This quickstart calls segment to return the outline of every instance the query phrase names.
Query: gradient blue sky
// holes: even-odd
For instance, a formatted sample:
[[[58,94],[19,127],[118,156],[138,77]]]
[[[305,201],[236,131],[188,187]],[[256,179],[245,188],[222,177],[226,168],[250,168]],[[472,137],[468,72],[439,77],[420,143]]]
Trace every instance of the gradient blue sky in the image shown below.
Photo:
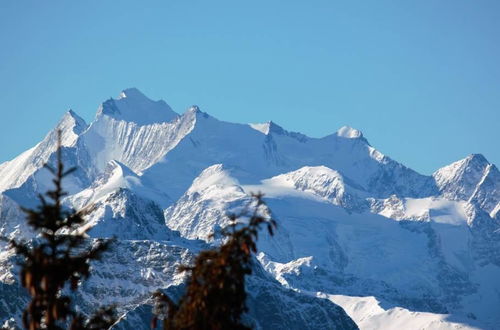
[[[99,103],[128,87],[137,87],[154,100],[162,98],[181,114],[192,103],[221,120],[237,122],[260,122],[273,120],[285,128],[316,137],[327,135],[346,125],[360,129],[374,147],[406,165],[427,174],[444,165],[473,153],[482,153],[492,162],[500,165],[500,0],[341,1],[105,1],[35,1],[1,0],[0,5],[0,161],[8,160],[38,142],[70,107],[88,121],[92,120]]]

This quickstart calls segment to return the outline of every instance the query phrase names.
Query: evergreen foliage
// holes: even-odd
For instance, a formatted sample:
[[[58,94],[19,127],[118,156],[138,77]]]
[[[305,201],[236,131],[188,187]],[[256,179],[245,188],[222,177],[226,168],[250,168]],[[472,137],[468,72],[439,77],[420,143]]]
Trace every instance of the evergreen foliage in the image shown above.
[[[82,315],[74,311],[71,302],[71,298],[63,293],[64,288],[68,288],[73,291],[77,290],[80,282],[90,276],[90,262],[99,259],[108,248],[111,240],[99,240],[88,247],[88,242],[84,235],[85,231],[81,227],[84,221],[84,216],[91,211],[91,207],[81,211],[67,210],[61,204],[62,199],[66,194],[62,186],[62,180],[76,169],[65,170],[61,155],[61,133],[59,133],[56,168],[45,165],[48,170],[54,175],[54,188],[43,195],[38,196],[41,204],[35,209],[24,209],[27,215],[27,222],[39,236],[29,242],[10,240],[10,244],[22,258],[20,276],[20,282],[27,290],[31,297],[31,301],[23,312],[22,319],[24,327],[31,330],[40,329],[62,329],[68,326],[73,330],[94,329],[108,329],[116,320],[112,307],[100,309],[88,319]]]

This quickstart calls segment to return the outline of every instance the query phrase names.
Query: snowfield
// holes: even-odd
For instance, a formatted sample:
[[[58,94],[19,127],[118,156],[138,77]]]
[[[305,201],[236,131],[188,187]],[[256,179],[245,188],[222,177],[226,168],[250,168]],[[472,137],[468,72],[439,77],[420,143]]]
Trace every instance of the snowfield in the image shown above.
[[[119,97],[102,103],[93,122],[88,124],[73,111],[66,113],[56,128],[35,146],[0,166],[0,233],[9,237],[30,238],[34,235],[26,226],[20,207],[36,206],[36,196],[50,188],[51,178],[43,163],[55,163],[56,131],[63,131],[63,156],[66,165],[78,167],[65,182],[67,206],[79,209],[93,205],[93,210],[85,223],[90,239],[115,236],[118,241],[75,298],[84,312],[100,304],[116,303],[122,316],[116,329],[148,329],[151,310],[151,293],[161,288],[177,296],[183,291],[185,276],[176,272],[178,265],[189,263],[199,251],[220,243],[217,231],[228,223],[226,214],[238,212],[252,203],[251,193],[264,193],[268,207],[267,214],[279,222],[275,237],[261,232],[253,274],[247,279],[249,312],[244,319],[256,329],[499,329],[500,322],[500,171],[483,156],[474,154],[438,170],[431,176],[422,175],[383,154],[372,146],[359,130],[345,126],[322,139],[288,131],[271,121],[263,124],[238,124],[219,121],[195,106],[178,115],[163,101],[152,101],[135,88],[123,90]],[[0,254],[0,323],[14,328],[27,298],[16,282],[16,270],[12,254],[3,245]]]

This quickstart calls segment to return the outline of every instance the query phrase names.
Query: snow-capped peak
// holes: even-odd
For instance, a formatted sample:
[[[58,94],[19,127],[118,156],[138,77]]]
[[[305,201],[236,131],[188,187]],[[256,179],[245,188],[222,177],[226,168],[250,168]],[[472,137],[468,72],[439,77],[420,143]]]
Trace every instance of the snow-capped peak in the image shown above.
[[[285,129],[274,122],[272,121],[267,121],[269,122],[261,123],[253,123],[249,124],[250,127],[268,136],[271,132],[272,133],[280,135],[285,135],[289,133],[289,132],[285,130]],[[299,133],[292,133],[295,134],[301,134]]]
[[[192,106],[179,118],[163,101],[153,102],[136,89],[125,89],[118,98],[104,102],[96,119],[89,127],[70,109],[56,128],[63,130],[63,157],[65,164],[79,168],[65,180],[66,203],[76,209],[92,205],[86,224],[91,238],[116,237],[120,247],[112,249],[104,264],[100,265],[80,298],[85,307],[97,302],[115,303],[131,314],[124,328],[141,329],[142,316],[135,314],[150,297],[150,291],[181,283],[183,278],[175,272],[174,261],[187,265],[206,244],[190,240],[201,239],[217,243],[221,236],[209,237],[228,224],[227,214],[237,214],[253,206],[251,192],[262,192],[269,207],[262,215],[272,214],[280,226],[272,240],[266,235],[259,238],[259,261],[264,267],[253,274],[262,276],[248,280],[262,286],[248,290],[250,314],[265,323],[255,323],[255,328],[323,329],[356,327],[339,314],[324,308],[326,299],[302,300],[300,305],[290,303],[291,293],[314,299],[313,295],[328,297],[374,297],[369,306],[378,308],[361,327],[390,329],[411,328],[469,329],[477,322],[487,324],[473,329],[494,328],[500,321],[496,307],[499,303],[500,282],[494,280],[500,272],[499,237],[500,229],[500,172],[481,155],[473,155],[439,170],[432,176],[423,176],[385,156],[369,145],[360,131],[347,127],[322,138],[315,138],[288,131],[272,122],[246,125],[221,121]],[[42,142],[13,160],[0,165],[0,234],[13,237],[26,231],[20,205],[27,206],[49,187],[52,177],[43,167],[44,162],[54,163],[58,136],[55,128]],[[10,310],[21,310],[17,292],[0,283],[0,303]],[[347,310],[361,319],[366,317],[365,301],[359,300]],[[291,289],[286,296],[270,282],[273,276]],[[415,323],[423,314],[440,316],[432,323]],[[0,282],[6,277],[5,258],[0,254]],[[299,315],[305,322],[299,324],[287,316]],[[279,311],[280,320],[269,316],[269,310]],[[457,327],[444,322],[448,319],[460,321]],[[402,311],[408,311],[412,319],[400,318]],[[324,322],[326,315],[340,322]],[[106,289],[106,302],[102,301],[102,287]],[[1,317],[21,314],[0,312]],[[179,231],[182,239],[172,233],[171,229]]]
[[[129,189],[135,186],[141,186],[140,178],[130,169],[120,162],[112,159],[107,165],[104,171],[93,183],[90,187],[70,198],[71,203],[78,208],[83,208],[87,203],[91,203],[103,198],[121,188],[127,188]]]
[[[128,88],[121,91],[118,98],[120,101],[120,99],[129,98],[147,98],[145,95],[136,88],[132,87],[133,88]]]
[[[62,133],[62,142],[63,146],[72,146],[78,137],[88,126],[84,120],[76,114],[73,110],[69,109],[59,122],[56,127],[55,131],[60,130]]]
[[[188,191],[189,193],[198,192],[202,191],[208,188],[215,186],[234,186],[238,185],[238,181],[230,175],[226,168],[221,164],[215,164],[203,170],[201,174],[196,178],[191,186]]]
[[[486,163],[490,164],[489,163],[485,156],[481,154],[472,154],[465,158],[471,162]]]
[[[76,126],[86,128],[87,125],[84,119],[79,116],[76,112],[71,109],[68,109],[68,110],[61,120],[60,122],[62,122],[68,119],[72,120],[76,125]]]
[[[199,176],[194,180],[191,186],[179,200],[164,212],[167,226],[174,230],[178,230],[182,236],[189,238],[196,238],[207,239],[214,230],[215,226],[225,227],[227,224],[226,214],[233,213],[228,205],[237,206],[243,201],[248,199],[248,196],[239,185],[237,180],[231,176],[227,168],[221,164],[215,164],[203,170]]]
[[[348,126],[344,126],[340,128],[336,133],[337,136],[345,138],[349,138],[353,139],[358,138],[364,137],[363,136],[362,132],[358,130]]]
[[[356,208],[361,211],[365,208],[365,204],[359,196],[364,194],[361,187],[359,187],[348,179],[344,177],[337,171],[325,166],[306,166],[294,171],[279,175],[262,181],[263,186],[260,190],[265,191],[268,186],[271,186],[275,191],[277,187],[290,188],[300,191],[311,193],[327,200],[337,205],[340,205],[348,209]]]
[[[447,182],[460,180],[461,181],[465,180],[471,183],[475,182],[476,185],[480,180],[486,168],[490,164],[482,154],[472,154],[463,159],[455,162],[436,171],[433,175],[439,187],[443,187]]]
[[[202,111],[199,106],[195,105],[193,105],[188,108],[187,109],[181,117],[182,119],[193,123],[194,126],[196,124],[198,119],[216,119],[212,117],[207,113]]]
[[[42,141],[32,148],[26,151],[14,159],[3,164],[0,168],[0,192],[12,188],[18,187],[22,184],[39,169],[43,168],[44,164],[46,163],[57,148],[57,137],[59,130],[61,133],[61,144],[65,147],[74,147],[79,136],[87,127],[85,121],[81,118],[72,110],[68,110],[53,130],[48,133]]]
[[[196,105],[191,105],[193,106],[189,107],[187,111],[189,112],[193,112],[196,113],[201,112],[200,108]]]
[[[188,118],[199,118],[200,116],[203,118],[213,118],[208,113],[204,112],[196,105],[191,105],[186,111],[183,116],[187,117]]]
[[[482,208],[490,213],[496,206],[500,197],[500,186],[499,182],[500,174],[496,166],[490,164],[484,156],[480,154],[473,154],[440,169],[432,175],[440,191],[445,197],[456,200],[469,200]]]
[[[273,133],[281,135],[286,135],[284,134],[288,133],[284,128],[272,121],[269,121],[268,124],[268,131],[269,133]]]
[[[170,203],[170,198],[165,194],[144,186],[139,176],[132,170],[120,162],[112,159],[107,165],[103,173],[94,181],[90,187],[69,198],[70,203],[77,208],[81,208],[89,203],[93,203],[108,196],[113,193],[121,189],[125,189],[133,191],[139,197],[154,201],[159,205],[166,205]]]
[[[249,126],[254,129],[266,135],[269,134],[270,122],[271,121],[264,123],[250,123]]]
[[[130,88],[122,91],[117,99],[112,98],[104,102],[100,107],[98,111],[98,117],[104,115],[111,117],[118,120],[122,120],[128,122],[133,122],[139,125],[149,125],[157,123],[169,122],[178,117],[178,114],[173,111],[168,104],[161,100],[157,101],[153,101],[148,98],[137,89],[135,88]]]

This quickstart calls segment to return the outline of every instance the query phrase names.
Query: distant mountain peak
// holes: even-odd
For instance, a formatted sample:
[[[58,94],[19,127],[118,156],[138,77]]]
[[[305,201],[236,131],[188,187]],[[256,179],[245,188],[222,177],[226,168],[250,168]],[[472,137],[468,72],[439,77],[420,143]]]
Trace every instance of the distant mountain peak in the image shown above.
[[[454,162],[436,171],[434,174],[435,177],[439,176],[442,177],[455,177],[465,175],[466,173],[469,175],[473,172],[483,172],[485,168],[490,164],[486,158],[481,154],[470,154],[470,155],[460,160]]]
[[[269,121],[268,124],[269,130],[268,128],[269,133],[273,133],[281,135],[285,135],[287,132],[284,128],[272,121]]]
[[[79,118],[79,119],[83,120],[82,118],[77,115],[77,113],[70,108],[68,109],[66,114],[67,114],[75,118]]]
[[[500,175],[497,168],[492,164],[481,154],[471,154],[465,158],[455,162],[436,171],[433,175],[437,185],[442,194],[448,198],[474,201],[489,212],[495,207],[500,191],[498,184],[498,178]]]
[[[278,186],[287,186],[298,190],[312,193],[332,202],[336,205],[340,205],[347,209],[355,208],[363,211],[365,208],[363,204],[367,204],[363,200],[356,195],[364,193],[361,188],[337,171],[322,165],[320,166],[305,166],[297,170],[276,176],[263,181]]]
[[[269,133],[269,127],[271,122],[269,121],[270,122],[260,123],[250,123],[249,126],[254,129],[266,135]]]
[[[129,88],[122,91],[117,99],[111,98],[100,105],[97,116],[99,117],[103,115],[127,122],[133,122],[140,126],[166,122],[170,122],[178,116],[164,100],[155,101],[151,100],[136,88]]]
[[[285,129],[274,122],[272,121],[267,121],[269,122],[261,123],[253,123],[249,124],[249,126],[256,130],[261,132],[266,135],[273,133],[280,135],[284,135],[288,133]]]
[[[483,164],[486,165],[490,164],[489,162],[484,155],[480,154],[471,154],[463,160],[469,163]]]
[[[197,113],[202,111],[200,109],[199,106],[195,105],[191,105],[193,106],[189,107],[187,111]]]
[[[106,263],[98,266],[76,302],[84,311],[107,292],[104,303],[119,305],[120,328],[147,329],[150,312],[150,292],[158,289],[180,294],[185,278],[175,271],[179,264],[187,264],[202,250],[223,242],[219,231],[230,223],[227,215],[253,210],[252,192],[262,192],[267,205],[259,215],[276,219],[278,227],[273,239],[263,232],[258,241],[259,258],[252,265],[253,275],[248,278],[248,324],[256,328],[315,329],[349,329],[357,327],[340,308],[333,310],[324,304],[340,303],[361,328],[402,328],[488,329],[500,324],[499,303],[500,282],[496,280],[500,271],[500,171],[481,154],[473,154],[439,170],[432,176],[424,176],[385,156],[370,145],[359,130],[346,126],[321,138],[310,137],[284,129],[273,121],[248,125],[223,121],[204,113],[194,104],[179,116],[164,102],[151,100],[135,88],[129,88],[102,104],[94,122],[88,125],[71,109],[42,141],[13,160],[0,164],[0,235],[18,239],[31,238],[20,206],[36,207],[36,196],[51,187],[52,179],[44,164],[55,164],[58,132],[62,130],[62,155],[65,166],[78,168],[63,181],[67,194],[63,205],[76,209],[90,208],[83,228],[92,239],[116,236],[116,247],[106,255]],[[0,302],[10,313],[0,312],[0,324],[13,317],[20,321],[24,301],[16,283],[6,285],[2,279],[13,279],[17,271],[10,253],[0,253]]]
[[[191,186],[188,191],[190,192],[199,191],[215,186],[234,186],[238,185],[238,181],[230,175],[228,168],[222,164],[215,164],[202,171],[202,172],[193,182]]]
[[[70,108],[61,119],[53,132],[53,134],[59,130],[62,132],[62,144],[65,146],[69,146],[73,145],[78,137],[88,126],[84,119],[79,116]]]
[[[202,111],[199,106],[195,105],[191,105],[186,111],[183,116],[185,116],[188,118],[200,118],[198,117],[207,118],[214,118],[207,113]]]
[[[348,126],[342,126],[336,133],[336,135],[340,137],[347,138],[355,139],[356,138],[362,138],[363,136],[362,132],[361,131]]]
[[[75,112],[71,109],[68,109],[66,113],[64,115],[59,122],[57,126],[63,126],[67,124],[70,124],[75,127],[76,130],[82,131],[88,126],[84,119],[82,118]]]
[[[254,123],[248,124],[250,127],[268,136],[268,138],[272,139],[272,135],[276,135],[287,136],[295,139],[301,142],[304,142],[308,140],[307,136],[301,133],[295,132],[291,132],[284,129],[284,128],[272,121],[269,121],[265,123]]]
[[[121,91],[118,98],[120,101],[120,99],[129,98],[143,98],[148,99],[141,91],[134,87],[130,88],[128,88]]]

